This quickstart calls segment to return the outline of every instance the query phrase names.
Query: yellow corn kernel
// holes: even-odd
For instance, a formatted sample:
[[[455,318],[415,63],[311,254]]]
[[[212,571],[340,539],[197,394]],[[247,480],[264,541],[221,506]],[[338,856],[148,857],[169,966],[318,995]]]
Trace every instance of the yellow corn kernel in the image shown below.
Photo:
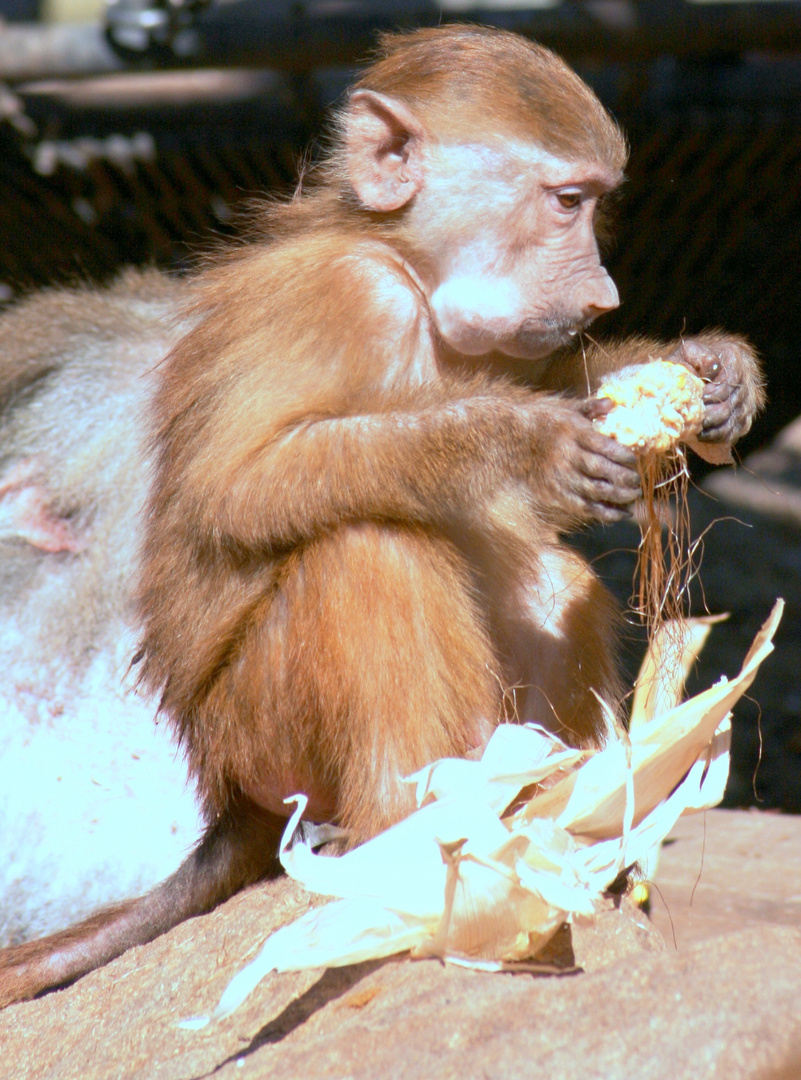
[[[627,367],[612,375],[599,387],[596,397],[610,399],[615,407],[605,416],[595,421],[597,430],[638,451],[663,453],[669,450],[680,440],[700,431],[704,413],[702,380],[682,365],[656,359],[643,364]]]

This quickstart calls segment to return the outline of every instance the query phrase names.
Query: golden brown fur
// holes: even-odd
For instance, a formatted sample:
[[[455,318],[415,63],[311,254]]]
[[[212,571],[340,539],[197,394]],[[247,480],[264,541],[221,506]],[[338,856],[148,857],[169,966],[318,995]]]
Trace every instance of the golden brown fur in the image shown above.
[[[334,559],[328,567],[329,591],[341,594],[341,611],[328,611],[334,630],[318,612],[320,600],[307,582],[307,606],[315,614],[307,627],[301,609],[289,623],[303,626],[308,658],[289,694],[272,646],[274,610],[284,611],[309,558],[343,543],[336,530],[370,520],[377,545],[386,541],[378,522],[401,523],[444,536],[471,505],[486,508],[505,483],[516,453],[519,404],[541,412],[542,443],[554,421],[551,401],[492,378],[444,376],[434,385],[414,385],[421,331],[406,311],[381,308],[383,278],[404,276],[381,243],[355,238],[344,230],[246,251],[206,277],[197,307],[207,315],[168,357],[156,406],[158,467],[150,504],[151,525],[145,550],[142,606],[145,629],[142,679],[148,688],[162,691],[162,707],[177,727],[213,819],[239,784],[267,784],[253,771],[278,769],[276,752],[291,731],[295,755],[306,738],[334,761],[331,745],[347,729],[338,706],[321,721],[319,706],[308,712],[303,680],[323,681],[320,664],[331,674],[323,702],[350,677],[344,664],[330,664],[328,640],[350,622],[355,636],[362,621],[373,659],[352,674],[355,683],[389,670],[405,691],[380,710],[409,711],[407,768],[416,768],[435,754],[460,754],[480,739],[465,742],[456,722],[479,731],[500,718],[505,683],[500,660],[484,641],[476,665],[476,618],[463,620],[456,588],[449,620],[464,630],[449,653],[449,664],[473,678],[443,676],[441,652],[427,648],[402,656],[395,643],[367,630],[366,613],[345,599],[358,560]],[[348,763],[352,770],[361,759],[362,781],[344,787],[331,809],[361,837],[386,819],[367,810],[374,756],[367,748]],[[376,593],[384,575],[406,590],[408,609],[424,611],[443,569],[430,567],[431,538],[417,556],[407,549],[408,580],[384,568],[374,551]],[[544,501],[524,511],[535,540],[556,539],[556,528],[571,521]],[[585,718],[572,714],[569,722],[580,742],[590,740],[601,717],[584,679]],[[548,454],[534,444],[524,468],[553,473]],[[608,632],[602,607],[595,605],[590,636]],[[591,686],[615,697],[616,686],[611,671]],[[447,416],[451,404],[474,414],[474,420]],[[455,552],[456,569],[469,581],[472,568]],[[456,733],[450,743],[435,736],[441,712],[443,729]],[[397,370],[396,385],[385,389],[387,369]],[[480,709],[470,707],[471,684],[474,680]],[[371,562],[363,537],[361,561]]]

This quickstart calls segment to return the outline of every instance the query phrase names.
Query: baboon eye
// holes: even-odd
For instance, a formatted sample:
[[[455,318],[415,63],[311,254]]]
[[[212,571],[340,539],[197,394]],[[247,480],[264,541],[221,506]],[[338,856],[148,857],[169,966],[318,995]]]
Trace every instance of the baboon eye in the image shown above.
[[[579,206],[582,198],[581,193],[577,192],[558,192],[557,197],[558,201],[563,208],[568,209],[574,209]]]

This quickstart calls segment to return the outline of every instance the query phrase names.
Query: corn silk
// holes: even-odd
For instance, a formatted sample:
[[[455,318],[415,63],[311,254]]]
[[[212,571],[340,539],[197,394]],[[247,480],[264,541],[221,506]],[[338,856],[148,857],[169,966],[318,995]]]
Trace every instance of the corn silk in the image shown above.
[[[652,358],[648,363],[626,367],[608,377],[595,394],[614,403],[609,413],[593,422],[598,431],[635,450],[642,494],[636,511],[641,534],[631,607],[647,626],[650,640],[664,623],[681,624],[689,608],[689,586],[697,572],[690,532],[688,497],[688,471],[683,443],[700,432],[704,418],[703,381],[683,365]],[[730,460],[730,447],[715,447],[720,460]]]

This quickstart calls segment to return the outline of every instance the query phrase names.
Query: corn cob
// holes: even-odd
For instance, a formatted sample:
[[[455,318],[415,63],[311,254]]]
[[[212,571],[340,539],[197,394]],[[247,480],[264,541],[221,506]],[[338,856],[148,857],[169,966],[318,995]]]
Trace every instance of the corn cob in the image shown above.
[[[682,365],[657,359],[644,364],[627,367],[609,377],[598,389],[596,397],[610,399],[615,407],[605,416],[595,421],[597,430],[640,453],[667,453],[679,440],[700,431],[704,413],[702,380]]]
[[[638,515],[641,534],[632,607],[645,620],[651,639],[664,621],[673,619],[678,626],[685,616],[689,584],[697,570],[689,537],[689,512],[687,500],[687,473],[682,440],[700,431],[704,414],[703,381],[682,365],[651,358],[648,363],[624,368],[608,378],[597,391],[597,397],[610,399],[614,406],[608,414],[593,422],[600,432],[633,449],[637,455],[642,492]]]

